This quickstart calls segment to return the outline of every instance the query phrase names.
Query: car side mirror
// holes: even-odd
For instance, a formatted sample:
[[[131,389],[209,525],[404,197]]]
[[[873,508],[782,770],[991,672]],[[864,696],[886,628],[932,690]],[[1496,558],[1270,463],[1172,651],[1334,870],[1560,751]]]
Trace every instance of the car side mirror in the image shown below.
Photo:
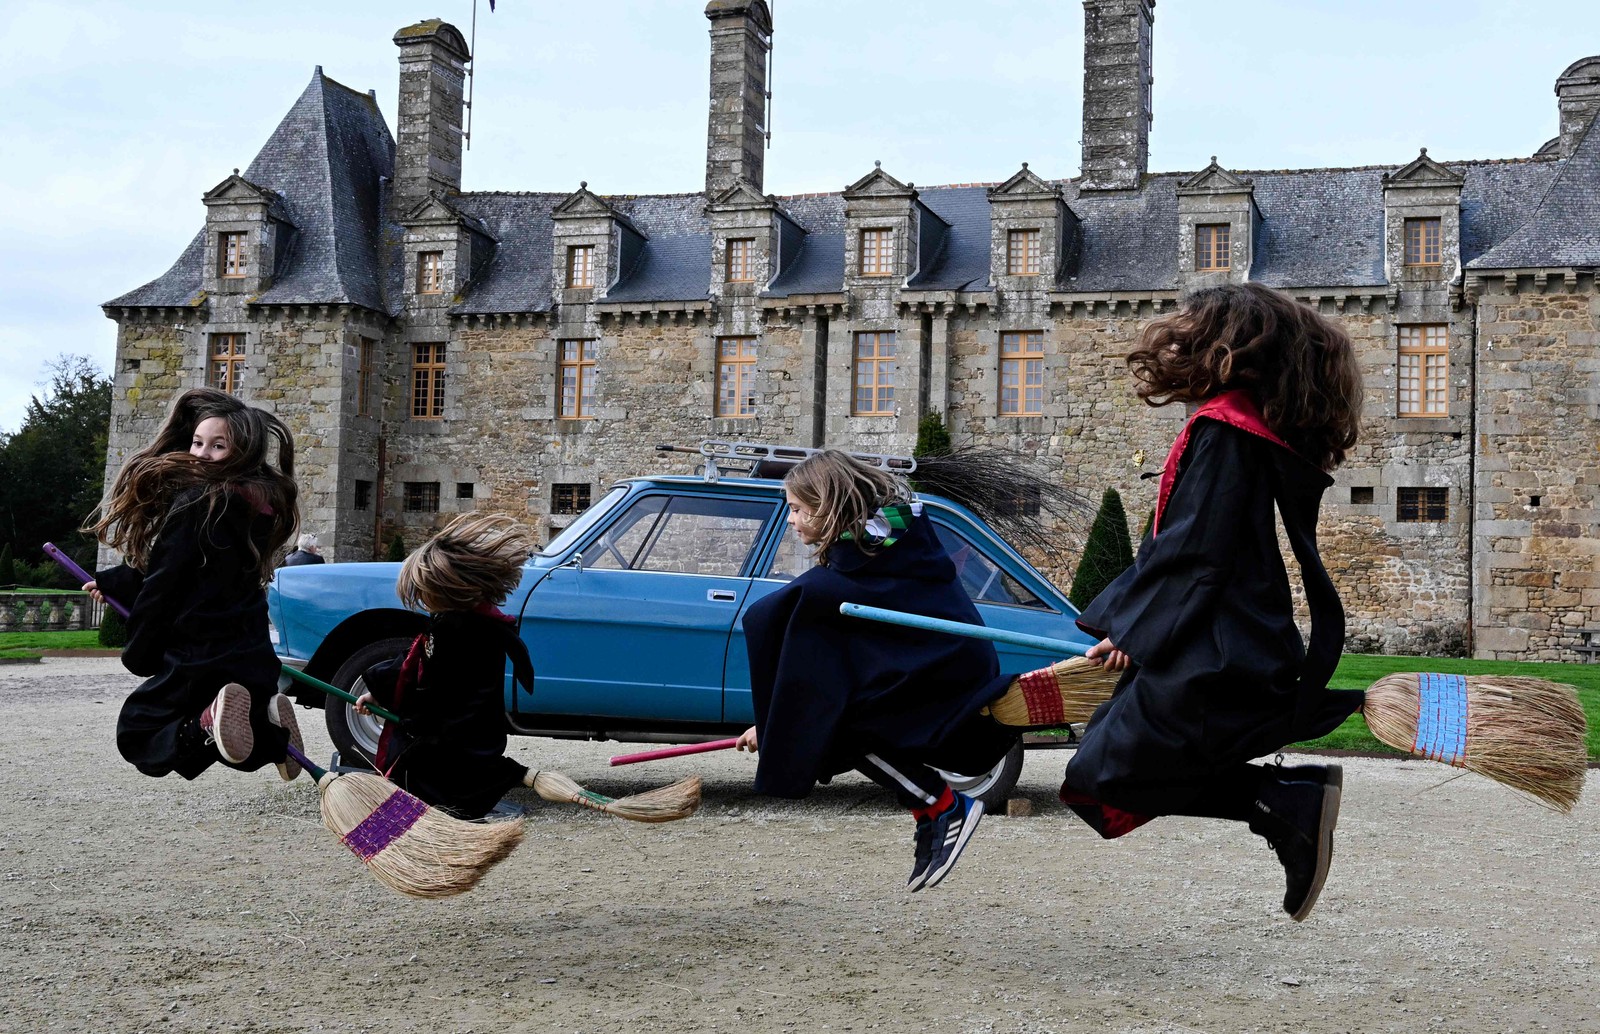
[[[579,552],[574,554],[570,559],[559,566],[561,568],[570,568],[576,571],[581,571],[583,568],[583,554]]]

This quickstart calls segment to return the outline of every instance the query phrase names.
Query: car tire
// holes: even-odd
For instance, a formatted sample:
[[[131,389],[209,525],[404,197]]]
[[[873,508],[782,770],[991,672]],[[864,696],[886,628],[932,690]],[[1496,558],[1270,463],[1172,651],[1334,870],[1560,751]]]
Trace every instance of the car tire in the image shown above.
[[[357,714],[350,702],[330,697],[325,708],[326,729],[338,753],[340,766],[371,769],[384,723],[374,716]],[[396,638],[376,641],[357,650],[340,665],[331,681],[335,685],[357,696],[365,692],[363,673],[374,664],[403,655],[412,642],[410,638]]]
[[[970,776],[940,770],[952,787],[958,791],[983,801],[986,813],[1003,813],[1007,801],[1019,781],[1024,759],[1024,748],[1020,736],[1007,753],[989,770],[981,774]]]

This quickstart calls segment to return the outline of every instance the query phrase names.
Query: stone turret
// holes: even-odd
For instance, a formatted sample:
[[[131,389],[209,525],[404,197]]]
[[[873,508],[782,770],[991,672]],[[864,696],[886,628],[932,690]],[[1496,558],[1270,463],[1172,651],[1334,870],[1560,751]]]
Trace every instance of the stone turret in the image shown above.
[[[709,197],[716,198],[742,179],[759,193],[763,188],[764,155],[767,114],[767,55],[771,46],[772,16],[764,0],[710,0],[704,11],[711,24],[710,104],[709,108],[705,190]]]
[[[1152,116],[1152,36],[1154,0],[1085,0],[1085,35],[1081,190],[1138,189],[1148,166],[1148,139]]]
[[[1555,86],[1560,114],[1559,154],[1564,158],[1572,155],[1584,133],[1600,111],[1600,54],[1579,60],[1568,67],[1558,79]]]

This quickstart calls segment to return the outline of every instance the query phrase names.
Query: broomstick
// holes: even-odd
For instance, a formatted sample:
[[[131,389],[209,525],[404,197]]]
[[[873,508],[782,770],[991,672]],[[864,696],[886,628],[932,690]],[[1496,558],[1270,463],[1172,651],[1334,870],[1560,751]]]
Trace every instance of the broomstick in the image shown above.
[[[1587,761],[1586,718],[1573,686],[1541,679],[1506,676],[1467,676],[1427,673],[1395,673],[1379,679],[1366,689],[1362,713],[1374,737],[1398,751],[1483,774],[1563,813],[1570,812],[1581,794]],[[1077,653],[1084,648],[1069,642],[845,603],[840,612],[850,616],[1022,646]],[[1014,724],[1000,715],[1000,705],[1020,693],[1031,719],[1054,709],[1055,701],[1047,689],[1029,692],[1024,684],[1031,678],[1047,687],[1045,676],[1069,661],[1019,677],[991,709],[1002,724]],[[1061,690],[1061,714],[1071,714],[1079,703],[1086,706],[1097,686],[1086,679],[1076,683],[1077,703],[1068,703],[1066,689]],[[1108,699],[1116,680],[1108,677],[1098,683]]]
[[[320,768],[290,742],[285,750],[318,781],[323,823],[362,861],[379,881],[399,892],[421,898],[449,897],[472,889],[491,867],[508,856],[523,839],[523,822],[472,823],[450,817],[372,773],[334,774]],[[44,550],[85,585],[94,578],[49,542]],[[102,593],[108,605],[126,618],[130,610],[119,601]]]
[[[697,810],[701,795],[701,779],[695,776],[646,792],[616,799],[585,789],[569,777],[557,772],[530,771],[523,782],[546,801],[574,803],[608,815],[639,822],[658,823],[686,818]],[[282,670],[284,675],[327,694],[353,703],[358,699],[354,694],[286,665]],[[398,715],[370,702],[367,708],[374,714],[389,721],[398,721]]]

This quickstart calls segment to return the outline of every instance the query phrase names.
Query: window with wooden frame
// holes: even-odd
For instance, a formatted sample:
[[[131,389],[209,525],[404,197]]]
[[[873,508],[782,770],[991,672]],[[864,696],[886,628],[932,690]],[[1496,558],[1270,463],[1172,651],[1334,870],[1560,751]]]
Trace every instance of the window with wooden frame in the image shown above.
[[[223,232],[218,235],[218,271],[222,278],[231,279],[244,278],[248,273],[247,234],[243,232]]]
[[[1007,275],[1038,275],[1041,270],[1041,231],[1037,229],[1008,230],[1007,237]]]
[[[1404,220],[1404,264],[1408,266],[1436,266],[1441,264],[1441,220],[1437,217],[1425,218],[1408,218]]]
[[[1398,328],[1398,400],[1397,415],[1405,417],[1443,417],[1448,415],[1448,342],[1447,327],[1441,323],[1440,324],[1403,325]]]
[[[1440,523],[1448,521],[1448,488],[1422,487],[1399,487],[1397,491],[1397,504],[1396,521],[1406,523]]]
[[[589,419],[593,417],[592,406],[596,374],[594,351],[595,341],[591,339],[568,339],[560,341],[559,380],[560,388],[557,417],[564,419]]]
[[[1044,396],[1043,375],[1043,333],[1039,331],[1003,332],[1000,336],[1001,363],[1000,370],[999,414],[1003,416],[1041,416]]]
[[[444,395],[446,368],[446,346],[444,342],[414,344],[413,382],[411,416],[415,419],[441,419],[444,414]]]
[[[1196,272],[1223,271],[1231,269],[1230,237],[1231,233],[1231,224],[1201,224],[1195,226],[1195,268]]]
[[[372,402],[376,343],[373,339],[362,337],[358,340],[357,353],[358,363],[356,411],[358,416],[371,416],[373,411]]]
[[[751,282],[755,281],[754,256],[754,239],[728,239],[727,244],[726,282]]]
[[[207,382],[210,387],[236,395],[242,387],[244,379],[245,335],[241,333],[220,333],[211,335]]]
[[[747,418],[756,416],[755,378],[756,374],[757,342],[756,337],[724,337],[717,340],[717,389],[715,416],[726,418]]]
[[[893,416],[895,407],[894,392],[896,372],[896,335],[894,331],[856,332],[854,346],[854,369],[852,415],[865,416]]]
[[[894,274],[895,256],[894,230],[889,228],[862,229],[860,237],[860,276],[888,276]]]
[[[595,249],[593,245],[569,246],[567,252],[567,271],[566,286],[570,288],[592,288],[594,284],[594,274],[593,265]]]
[[[551,515],[577,515],[588,509],[591,503],[591,486],[587,483],[558,483],[553,485],[551,511]]]
[[[438,512],[440,499],[440,484],[436,482],[405,482],[403,490],[403,507],[406,512]]]
[[[417,293],[422,294],[441,294],[443,290],[443,252],[439,251],[418,252],[417,277]]]
[[[354,483],[354,490],[353,509],[360,511],[370,510],[373,485],[373,481],[357,479]]]

